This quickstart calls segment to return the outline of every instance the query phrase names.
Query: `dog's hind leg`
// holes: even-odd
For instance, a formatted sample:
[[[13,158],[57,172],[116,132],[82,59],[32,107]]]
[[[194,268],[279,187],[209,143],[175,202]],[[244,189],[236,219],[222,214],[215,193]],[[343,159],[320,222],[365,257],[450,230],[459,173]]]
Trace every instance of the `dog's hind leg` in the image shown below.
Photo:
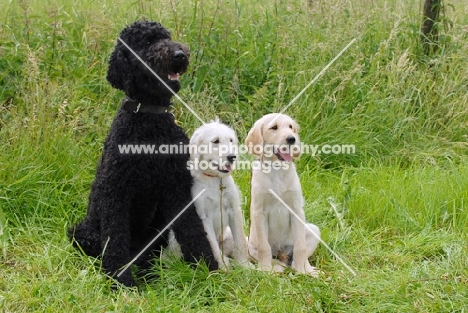
[[[305,213],[301,210],[296,210],[296,214],[298,215],[301,220],[294,218],[292,220],[292,229],[294,241],[293,256],[293,260],[291,266],[294,269],[298,272],[303,274],[307,274],[316,277],[318,276],[319,272],[317,269],[311,266],[308,259],[309,255],[311,249],[315,249],[319,241],[316,238],[315,248],[313,244],[309,248],[306,240],[307,232],[309,232],[309,237],[310,235],[315,236],[308,231],[303,223],[305,219]],[[292,206],[297,209],[297,202],[296,205]],[[312,229],[313,231],[317,231],[316,229]],[[310,236],[309,239],[313,239]]]
[[[98,257],[102,254],[100,235],[100,219],[97,214],[98,210],[96,203],[97,197],[96,187],[99,183],[94,180],[91,190],[87,212],[88,213],[84,220],[68,229],[67,235],[72,241],[73,245],[89,256]]]
[[[320,231],[319,227],[313,224],[307,222],[307,226],[305,235],[307,255],[309,258],[314,253],[317,247],[320,242],[319,237],[320,239]]]

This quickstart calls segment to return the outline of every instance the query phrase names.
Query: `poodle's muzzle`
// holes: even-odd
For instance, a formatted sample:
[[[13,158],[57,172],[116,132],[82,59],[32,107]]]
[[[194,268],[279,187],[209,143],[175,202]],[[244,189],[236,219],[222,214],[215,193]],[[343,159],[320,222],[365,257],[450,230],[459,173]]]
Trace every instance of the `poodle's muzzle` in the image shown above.
[[[186,72],[189,64],[190,53],[188,47],[168,39],[162,39],[164,40],[159,40],[142,50],[139,54],[140,56],[151,69],[175,92],[179,92],[180,86],[179,77]],[[139,66],[142,71],[150,80],[156,84],[160,83],[159,81],[149,69],[140,62]]]

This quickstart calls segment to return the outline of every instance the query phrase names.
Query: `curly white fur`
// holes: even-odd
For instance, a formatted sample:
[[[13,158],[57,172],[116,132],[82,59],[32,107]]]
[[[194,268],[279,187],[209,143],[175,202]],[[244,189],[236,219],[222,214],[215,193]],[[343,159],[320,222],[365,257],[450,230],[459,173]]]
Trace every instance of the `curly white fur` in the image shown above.
[[[246,241],[243,226],[243,216],[240,204],[240,192],[231,175],[237,155],[238,140],[235,131],[218,121],[214,121],[197,128],[190,141],[191,147],[197,147],[196,151],[191,151],[191,171],[193,178],[192,197],[197,196],[204,188],[205,190],[195,202],[196,209],[202,221],[215,257],[221,267],[228,267],[230,262],[228,256],[232,256],[237,263],[243,266],[250,266]]]

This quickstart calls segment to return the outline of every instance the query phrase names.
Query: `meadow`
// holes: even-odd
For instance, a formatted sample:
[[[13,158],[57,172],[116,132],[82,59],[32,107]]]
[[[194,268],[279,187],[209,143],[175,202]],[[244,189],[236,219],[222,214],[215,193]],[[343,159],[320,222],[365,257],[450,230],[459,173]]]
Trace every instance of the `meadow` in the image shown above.
[[[422,20],[422,1],[398,0],[298,0],[284,1],[210,0],[130,1],[0,0],[0,178],[0,312],[438,312],[468,312],[468,156],[468,9],[462,0],[445,1],[439,26],[439,50],[427,56],[422,50],[419,31]],[[281,111],[354,37],[357,41],[285,112],[299,122],[301,140],[308,144],[353,144],[356,153],[304,155],[296,162],[304,191],[306,218],[321,227],[323,239],[357,275],[353,274],[322,244],[310,260],[324,272],[318,280],[291,272],[275,275],[236,268],[228,272],[209,272],[203,263],[194,269],[180,260],[156,261],[153,279],[142,280],[140,291],[123,288],[110,292],[110,281],[100,272],[100,261],[81,255],[66,238],[66,229],[85,216],[89,190],[107,131],[124,95],[110,86],[105,79],[108,59],[121,29],[139,18],[159,21],[171,31],[174,40],[186,43],[191,48],[191,66],[182,79],[181,97],[206,121],[217,117],[234,128],[242,142],[254,121],[266,113]],[[174,99],[176,121],[190,134],[201,124],[183,105]],[[243,207],[248,231],[249,170],[233,173],[243,195]]]

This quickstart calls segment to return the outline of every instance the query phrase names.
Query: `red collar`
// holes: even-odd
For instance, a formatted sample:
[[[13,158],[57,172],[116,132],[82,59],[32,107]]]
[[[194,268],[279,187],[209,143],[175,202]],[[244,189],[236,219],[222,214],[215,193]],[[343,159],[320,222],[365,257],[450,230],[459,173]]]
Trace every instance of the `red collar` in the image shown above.
[[[208,177],[218,177],[216,176],[204,173],[202,174]]]

